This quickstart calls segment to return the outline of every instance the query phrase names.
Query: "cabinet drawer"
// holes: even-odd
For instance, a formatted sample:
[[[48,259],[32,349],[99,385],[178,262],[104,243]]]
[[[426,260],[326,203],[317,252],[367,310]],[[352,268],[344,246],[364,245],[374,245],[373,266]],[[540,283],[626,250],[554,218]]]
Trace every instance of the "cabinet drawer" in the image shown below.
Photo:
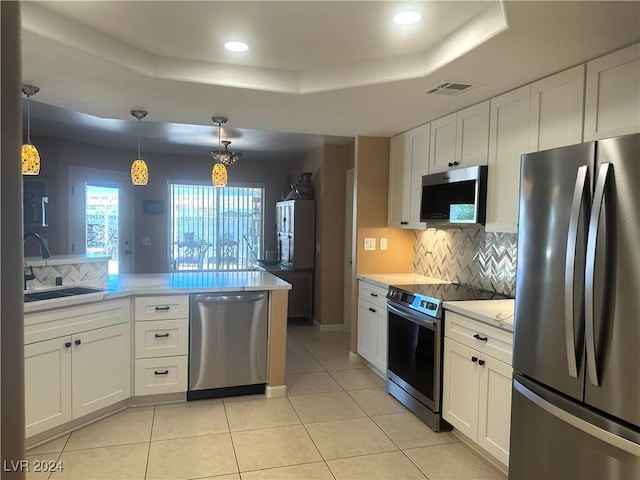
[[[359,299],[372,303],[377,306],[381,308],[386,309],[387,305],[386,294],[387,296],[387,289],[382,287],[365,282],[361,281],[359,284]]]
[[[185,295],[180,296],[161,296],[135,297],[135,320],[158,320],[167,319],[188,318],[189,314],[189,297]]]
[[[473,319],[457,314],[453,312],[447,311],[445,315],[445,336],[455,340],[480,352],[512,365],[512,349],[513,337],[512,333],[495,328]]]
[[[185,392],[187,389],[187,356],[170,357],[146,359],[138,359],[135,363],[135,396],[149,395],[180,392]]]
[[[180,319],[149,321],[136,322],[135,327],[135,348],[136,358],[149,358],[182,355],[186,355],[188,351],[188,320],[186,319]]]

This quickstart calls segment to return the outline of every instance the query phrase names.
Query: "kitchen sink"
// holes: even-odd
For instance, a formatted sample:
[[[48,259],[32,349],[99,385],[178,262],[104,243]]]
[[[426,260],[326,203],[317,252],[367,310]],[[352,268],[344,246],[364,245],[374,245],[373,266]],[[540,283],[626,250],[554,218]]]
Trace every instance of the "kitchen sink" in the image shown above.
[[[52,299],[94,293],[103,292],[104,290],[95,288],[81,287],[69,287],[63,289],[44,291],[39,291],[27,293],[24,294],[24,303],[28,302]]]

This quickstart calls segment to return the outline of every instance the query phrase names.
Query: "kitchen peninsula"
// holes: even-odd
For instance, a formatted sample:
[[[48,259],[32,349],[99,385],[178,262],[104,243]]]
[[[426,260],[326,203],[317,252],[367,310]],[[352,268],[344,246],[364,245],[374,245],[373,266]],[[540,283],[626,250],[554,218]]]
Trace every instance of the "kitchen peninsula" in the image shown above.
[[[287,327],[287,300],[290,284],[264,271],[236,271],[231,272],[184,272],[160,274],[131,274],[109,275],[105,291],[25,303],[25,359],[27,434],[29,444],[33,445],[131,405],[185,400],[188,356],[189,293],[268,292],[267,396],[282,396],[286,395],[285,370]]]

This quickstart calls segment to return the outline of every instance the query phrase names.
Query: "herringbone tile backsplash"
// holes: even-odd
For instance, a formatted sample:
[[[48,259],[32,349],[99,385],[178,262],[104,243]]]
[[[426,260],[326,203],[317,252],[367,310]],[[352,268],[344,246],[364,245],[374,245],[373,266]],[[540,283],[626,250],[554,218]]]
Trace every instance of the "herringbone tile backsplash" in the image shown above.
[[[413,272],[482,289],[495,291],[511,296],[515,296],[515,282],[517,243],[517,235],[505,233],[486,233],[483,227],[467,227],[469,228],[438,230],[415,230]]]
[[[102,288],[106,288],[108,276],[108,263],[106,260],[98,262],[80,262],[72,264],[58,264],[33,267],[34,279],[27,282],[27,289],[39,288],[49,286],[55,286],[55,277],[62,277],[63,285],[76,285],[93,286]],[[55,258],[50,261],[55,264]]]

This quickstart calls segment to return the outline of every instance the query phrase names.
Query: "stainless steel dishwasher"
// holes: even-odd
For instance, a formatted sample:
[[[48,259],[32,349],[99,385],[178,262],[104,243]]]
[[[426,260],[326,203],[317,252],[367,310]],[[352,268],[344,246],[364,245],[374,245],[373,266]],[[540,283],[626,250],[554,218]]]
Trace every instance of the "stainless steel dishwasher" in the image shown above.
[[[189,389],[187,393],[187,400],[192,400],[258,393],[264,393],[267,379],[268,320],[268,292],[258,291],[256,292],[236,292],[192,294],[190,300]]]

